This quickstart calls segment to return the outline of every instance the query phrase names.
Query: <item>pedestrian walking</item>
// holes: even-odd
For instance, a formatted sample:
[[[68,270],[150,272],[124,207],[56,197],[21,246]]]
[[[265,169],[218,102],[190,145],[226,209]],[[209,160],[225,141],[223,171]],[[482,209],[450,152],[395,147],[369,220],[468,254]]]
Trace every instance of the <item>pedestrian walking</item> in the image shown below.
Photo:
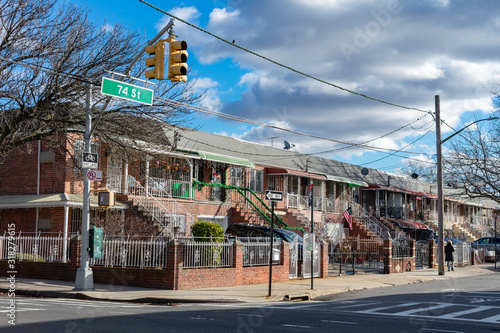
[[[454,249],[451,241],[449,240],[446,245],[444,250],[445,252],[445,260],[447,263],[448,271],[450,271],[450,267],[453,272],[454,270],[454,262],[453,255]]]

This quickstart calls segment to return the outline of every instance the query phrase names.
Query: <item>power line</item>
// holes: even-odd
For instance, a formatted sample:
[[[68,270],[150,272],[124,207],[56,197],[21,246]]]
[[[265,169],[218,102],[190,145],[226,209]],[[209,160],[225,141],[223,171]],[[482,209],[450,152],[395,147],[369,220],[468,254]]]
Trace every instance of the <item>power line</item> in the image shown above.
[[[186,108],[199,112],[221,117],[237,121],[270,128],[283,131],[289,132],[295,134],[333,142],[342,144],[350,146],[358,147],[380,151],[381,150],[389,151],[394,152],[402,152],[412,154],[422,154],[419,152],[413,152],[397,150],[386,148],[375,147],[361,144],[347,142],[324,137],[293,130],[284,128],[277,126],[259,122],[253,120],[242,118],[243,117],[234,116],[220,112],[211,110],[203,107],[195,106],[161,97],[154,97],[155,100],[161,101],[174,106]]]
[[[386,101],[357,92],[351,90],[332,83],[303,72],[274,60],[264,56],[223,38],[176,16],[161,9],[143,0],[138,0],[141,2],[160,12],[188,25],[228,44],[238,48],[246,52],[261,58],[278,66],[289,70],[298,74],[312,79],[319,82],[333,87],[347,92],[362,97],[385,104],[409,110],[412,110],[426,113],[430,113],[432,111],[405,106],[398,104]]]
[[[421,118],[417,118],[416,120],[411,123],[404,125],[399,128],[388,133],[372,139],[362,142],[360,144],[364,144],[375,141],[379,139],[383,138],[403,129],[404,128],[409,126],[410,128],[417,130],[411,126],[414,123],[420,120],[421,120]],[[355,147],[344,147],[340,148],[329,150],[313,153],[310,154],[312,155],[317,155],[321,154],[334,152],[344,150],[352,149]],[[422,128],[431,122],[433,121],[431,120],[423,125],[419,128],[418,129]]]

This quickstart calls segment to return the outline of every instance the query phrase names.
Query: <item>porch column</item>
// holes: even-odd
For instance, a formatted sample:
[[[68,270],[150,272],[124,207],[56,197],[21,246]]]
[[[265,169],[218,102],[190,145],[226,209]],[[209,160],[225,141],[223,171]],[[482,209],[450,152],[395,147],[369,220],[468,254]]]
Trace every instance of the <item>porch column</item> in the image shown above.
[[[68,241],[69,235],[68,236],[69,217],[69,206],[65,205],[64,208],[64,221],[63,248],[63,262],[67,262],[68,245]]]
[[[301,205],[301,177],[297,177],[298,179],[298,192],[297,199],[298,197],[297,202],[297,209],[299,209],[300,211]]]
[[[375,191],[375,197],[376,213],[376,217],[380,217],[380,191],[376,190],[378,191]]]
[[[148,192],[149,194],[149,177],[150,165],[151,157],[148,156],[146,159],[145,173],[144,188],[145,188],[146,194],[146,196]]]
[[[405,192],[405,201],[403,206],[405,219],[406,221],[408,218],[408,198]]]
[[[322,181],[321,186],[321,203],[322,211],[325,212],[326,212],[326,181]]]
[[[388,192],[386,189],[384,192],[385,199],[384,203],[385,207],[385,210],[384,217],[388,217]]]
[[[122,193],[126,195],[128,194],[128,190],[129,186],[128,184],[129,180],[128,173],[128,156],[127,153],[125,158],[124,165],[124,175],[123,173],[124,178],[122,183],[123,185]]]
[[[284,194],[286,197],[286,199],[284,201],[284,208],[287,209],[288,209],[289,204],[288,187],[288,177],[290,176],[284,175],[283,177],[284,185],[283,183]]]

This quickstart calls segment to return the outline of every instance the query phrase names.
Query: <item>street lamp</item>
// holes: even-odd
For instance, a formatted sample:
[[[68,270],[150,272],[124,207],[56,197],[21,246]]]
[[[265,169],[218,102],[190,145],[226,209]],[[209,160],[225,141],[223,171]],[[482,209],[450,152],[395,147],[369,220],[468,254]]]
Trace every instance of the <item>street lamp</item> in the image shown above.
[[[442,155],[442,144],[465,129],[474,124],[482,121],[486,121],[498,119],[498,117],[493,117],[477,120],[471,123],[449,136],[443,140],[441,140],[441,131],[440,108],[440,99],[439,95],[435,95],[435,109],[436,129],[437,169],[438,203],[438,275],[444,275],[444,246],[443,248],[444,240],[444,218],[443,203],[444,203],[443,188]]]

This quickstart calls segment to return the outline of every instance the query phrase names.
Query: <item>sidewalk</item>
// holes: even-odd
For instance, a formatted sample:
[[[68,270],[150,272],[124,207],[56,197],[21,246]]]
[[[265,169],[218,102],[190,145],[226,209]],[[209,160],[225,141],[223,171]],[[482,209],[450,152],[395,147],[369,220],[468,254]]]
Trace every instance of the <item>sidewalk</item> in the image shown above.
[[[451,272],[445,271],[445,275],[439,276],[437,269],[426,269],[396,274],[362,274],[335,276],[324,279],[314,278],[312,291],[310,279],[298,279],[285,282],[272,284],[272,295],[268,298],[269,285],[265,284],[184,290],[164,290],[100,284],[94,284],[95,291],[74,291],[74,281],[64,281],[21,279],[15,281],[15,295],[86,299],[109,301],[147,303],[184,303],[243,302],[247,303],[256,302],[267,302],[289,300],[313,300],[320,296],[358,290],[424,282],[468,277],[495,273],[494,263],[481,265],[457,267]],[[10,282],[5,278],[0,278],[0,291],[9,292]],[[500,273],[500,268],[495,271]]]

